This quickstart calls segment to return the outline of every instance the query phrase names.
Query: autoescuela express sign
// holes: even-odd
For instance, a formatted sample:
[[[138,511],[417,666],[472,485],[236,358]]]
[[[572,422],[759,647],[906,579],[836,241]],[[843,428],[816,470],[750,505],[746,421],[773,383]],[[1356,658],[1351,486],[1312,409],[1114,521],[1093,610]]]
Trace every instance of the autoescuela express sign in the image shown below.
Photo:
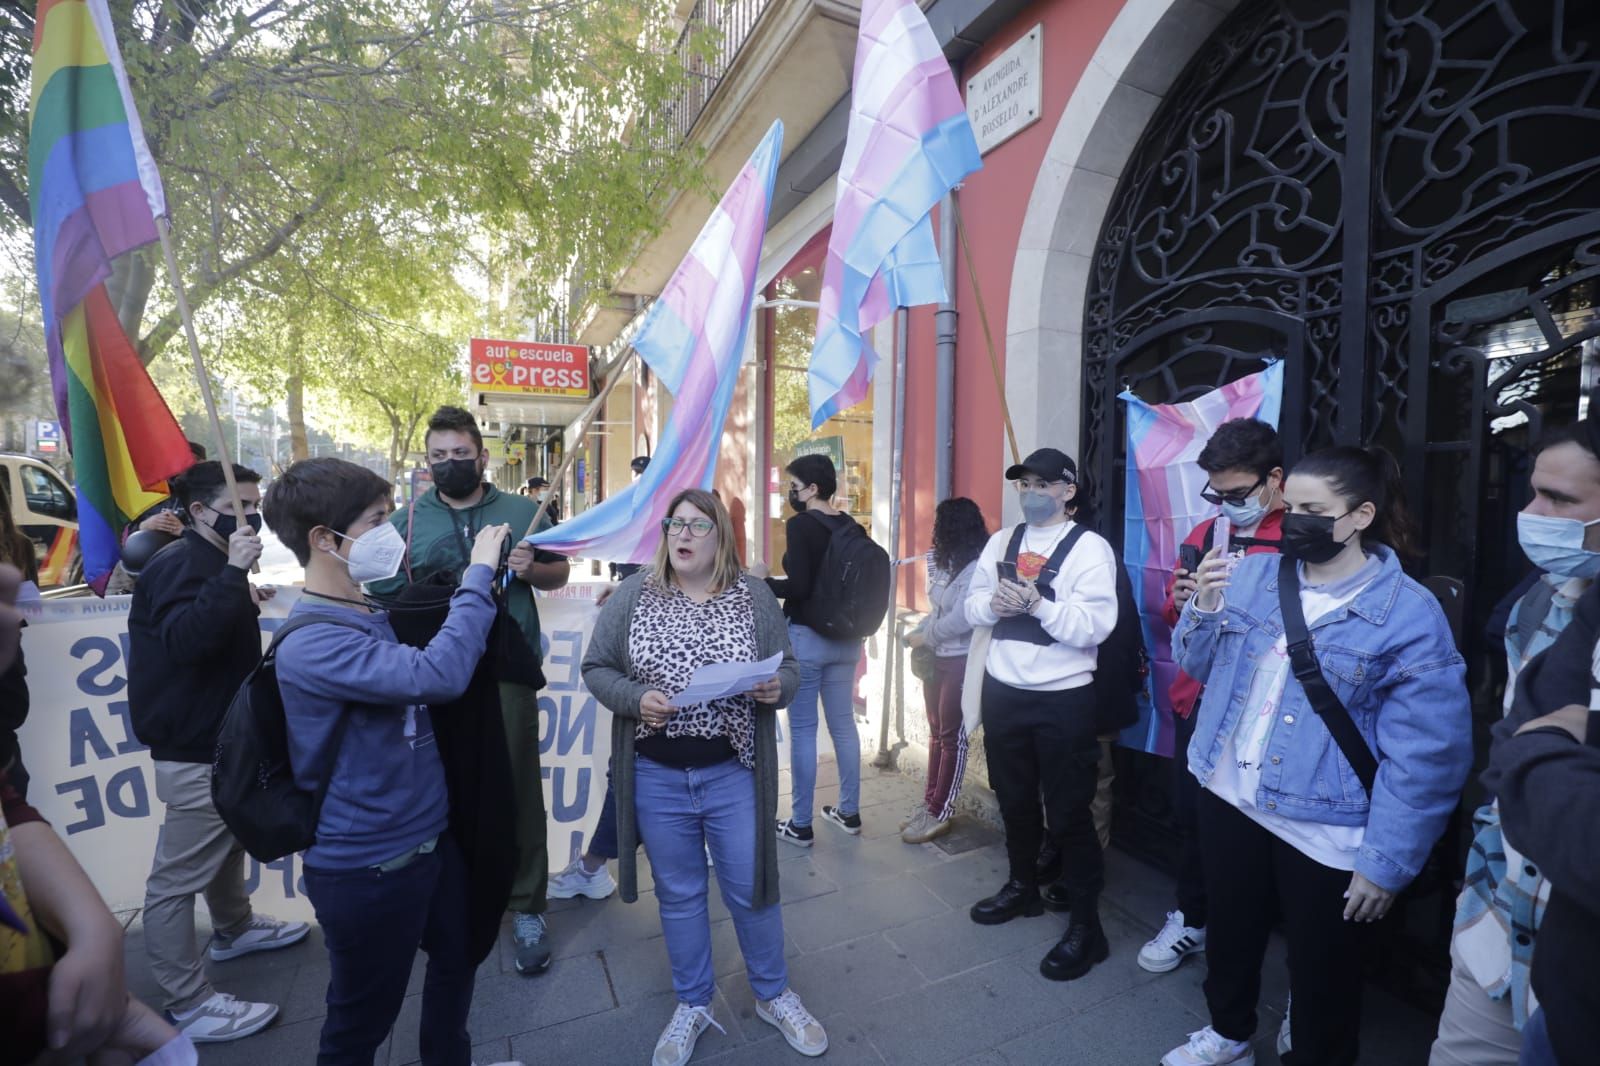
[[[470,340],[471,377],[474,392],[514,396],[553,396],[587,398],[590,391],[588,347],[478,338]]]

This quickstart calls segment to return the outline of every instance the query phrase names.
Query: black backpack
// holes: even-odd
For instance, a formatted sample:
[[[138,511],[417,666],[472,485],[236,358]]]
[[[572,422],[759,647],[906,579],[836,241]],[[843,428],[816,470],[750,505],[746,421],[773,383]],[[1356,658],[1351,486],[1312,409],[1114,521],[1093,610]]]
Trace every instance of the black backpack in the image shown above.
[[[263,863],[311,848],[332,769],[331,762],[315,793],[297,787],[290,762],[285,710],[275,671],[275,652],[288,634],[309,625],[330,624],[361,630],[358,622],[326,612],[290,620],[277,631],[263,658],[237,691],[226,713],[215,748],[211,782],[212,801],[227,827],[250,855]],[[344,733],[345,717],[341,715],[334,741],[335,758]]]
[[[806,614],[813,628],[822,636],[836,640],[860,640],[872,635],[881,625],[889,607],[889,582],[891,562],[888,553],[870,538],[863,527],[846,514],[833,521],[813,515],[830,529],[830,540],[819,564],[809,603],[816,606],[807,609]]]

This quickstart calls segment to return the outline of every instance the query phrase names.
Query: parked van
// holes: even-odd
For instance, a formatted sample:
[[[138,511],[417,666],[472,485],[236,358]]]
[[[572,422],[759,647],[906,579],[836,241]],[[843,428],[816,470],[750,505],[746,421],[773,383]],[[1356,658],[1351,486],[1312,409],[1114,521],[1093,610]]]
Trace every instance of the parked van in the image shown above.
[[[39,564],[41,588],[81,584],[82,566],[78,545],[77,501],[74,491],[54,468],[44,461],[20,454],[0,453],[0,485],[10,502],[15,523],[34,543]]]

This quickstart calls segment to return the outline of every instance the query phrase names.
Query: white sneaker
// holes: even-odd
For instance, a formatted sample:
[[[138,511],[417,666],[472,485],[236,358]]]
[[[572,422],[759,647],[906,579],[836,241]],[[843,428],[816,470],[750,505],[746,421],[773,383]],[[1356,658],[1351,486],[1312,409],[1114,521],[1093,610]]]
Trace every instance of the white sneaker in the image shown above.
[[[283,922],[257,912],[243,930],[230,936],[214,934],[210,942],[209,953],[211,960],[219,962],[226,961],[257,952],[284,948],[304,940],[309,932],[309,924],[304,922]]]
[[[828,1037],[823,1027],[803,1005],[797,994],[787,989],[771,1002],[756,1002],[756,1013],[760,1019],[778,1028],[793,1049],[808,1057],[819,1057],[828,1050]]]
[[[242,1001],[229,994],[217,993],[196,1008],[183,1013],[168,1013],[172,1024],[194,1044],[227,1042],[248,1037],[260,1031],[270,1024],[280,1011],[277,1005]]]
[[[594,900],[604,900],[613,894],[617,887],[605,863],[592,873],[584,868],[581,858],[575,860],[564,869],[548,878],[547,899],[569,899],[581,896]]]
[[[709,1006],[692,1006],[680,1002],[658,1041],[653,1054],[652,1066],[682,1066],[691,1058],[700,1035],[709,1027],[715,1027],[726,1035],[726,1030],[715,1021]]]
[[[1168,1053],[1161,1061],[1161,1066],[1255,1066],[1255,1055],[1250,1043],[1229,1040],[1223,1037],[1208,1025],[1205,1029],[1191,1034],[1187,1044]]]
[[[1160,974],[1170,972],[1178,967],[1187,956],[1205,951],[1206,933],[1204,929],[1186,926],[1182,911],[1174,911],[1167,914],[1166,922],[1159,933],[1142,947],[1137,960],[1140,967],[1148,972]]]
[[[1291,1016],[1292,1000],[1292,995],[1285,1006],[1284,1018],[1281,1024],[1276,1043],[1276,1049],[1280,1058],[1288,1053],[1292,1048]]]

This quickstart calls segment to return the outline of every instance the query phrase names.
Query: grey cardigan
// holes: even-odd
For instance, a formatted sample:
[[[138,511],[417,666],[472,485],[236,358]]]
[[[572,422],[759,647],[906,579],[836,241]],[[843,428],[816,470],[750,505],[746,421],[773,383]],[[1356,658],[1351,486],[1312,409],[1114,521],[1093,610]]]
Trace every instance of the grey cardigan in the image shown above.
[[[612,782],[616,801],[620,893],[625,903],[638,900],[636,854],[639,841],[635,804],[635,767],[634,744],[642,697],[651,687],[632,678],[628,649],[631,621],[644,584],[651,572],[647,569],[626,579],[600,609],[581,668],[585,686],[612,714]],[[777,709],[789,705],[799,686],[799,668],[788,639],[787,622],[776,599],[764,582],[747,576],[743,579],[752,596],[758,654],[762,659],[781,651],[784,657],[778,672],[781,690],[777,705],[755,705],[755,764],[752,815],[756,820],[756,861],[752,903],[759,908],[779,902],[776,836],[778,768],[775,724]]]

